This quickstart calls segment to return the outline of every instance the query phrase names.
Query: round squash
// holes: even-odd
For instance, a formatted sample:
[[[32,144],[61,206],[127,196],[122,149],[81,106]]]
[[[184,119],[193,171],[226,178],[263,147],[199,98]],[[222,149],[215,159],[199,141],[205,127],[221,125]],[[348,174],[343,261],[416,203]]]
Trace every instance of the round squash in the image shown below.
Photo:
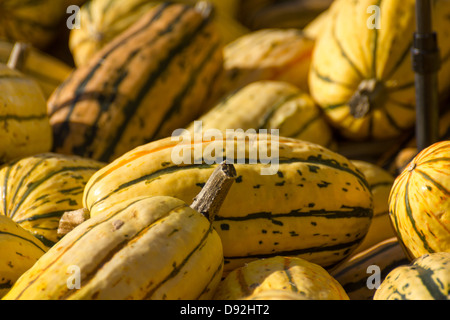
[[[316,144],[294,139],[262,134],[249,134],[237,132],[231,136],[190,138],[190,134],[158,140],[131,150],[94,174],[86,186],[84,196],[84,207],[91,211],[91,216],[131,197],[143,195],[164,195],[190,201],[205,183],[217,164],[227,158],[236,165],[237,179],[213,223],[223,242],[225,261],[224,273],[258,258],[270,257],[282,254],[301,257],[327,268],[335,265],[347,257],[361,242],[368,230],[373,212],[372,196],[365,178],[346,158]],[[273,150],[271,155],[264,156],[265,151]]]
[[[37,83],[23,74],[0,63],[0,142],[0,164],[4,163],[17,158],[29,156],[39,153],[51,151],[52,143],[52,132],[47,111],[46,101],[42,91]]]
[[[324,27],[323,32],[317,39],[309,75],[309,85],[312,96],[323,109],[331,124],[348,140],[383,140],[397,137],[414,126],[416,117],[415,106],[415,74],[412,68],[411,53],[413,34],[416,28],[415,20],[415,0],[363,0],[359,1],[341,1],[330,17],[331,21]],[[450,31],[450,21],[447,17],[450,13],[450,2],[445,0],[433,1],[433,27],[438,35],[442,64],[439,74],[439,93],[445,93],[450,86]],[[367,13],[369,9],[374,9],[375,13]],[[380,15],[375,15],[378,7]]]
[[[450,252],[450,141],[440,141],[421,151],[410,163],[396,179],[392,188],[389,199],[389,209],[392,224],[409,257],[415,259],[427,253],[442,252]]]
[[[409,265],[397,267],[389,273],[381,285],[376,291],[374,296],[374,300],[450,300],[450,252],[437,252],[424,255],[418,258]]]
[[[0,215],[0,299],[4,296],[23,273],[33,266],[36,262],[47,250],[44,244],[30,233],[17,224],[8,217]]]
[[[300,258],[279,256],[275,257],[253,261],[242,267],[236,269],[229,273],[219,285],[214,295],[213,299],[218,300],[227,300],[250,299],[255,296],[274,290],[279,290],[299,295],[305,300],[349,300],[348,296],[340,284],[324,269],[320,266]]]
[[[90,177],[105,164],[93,160],[79,157],[47,153],[22,158],[8,163],[0,169],[0,215],[8,216],[19,225],[41,240],[48,247],[53,246],[60,238],[57,232],[61,216],[67,211],[71,211],[82,208],[82,197],[85,185]]]

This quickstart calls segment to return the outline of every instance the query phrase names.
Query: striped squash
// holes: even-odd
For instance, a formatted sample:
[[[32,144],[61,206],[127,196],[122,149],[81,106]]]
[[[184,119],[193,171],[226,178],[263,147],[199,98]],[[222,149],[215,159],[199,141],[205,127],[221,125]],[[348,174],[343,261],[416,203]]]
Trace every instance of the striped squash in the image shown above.
[[[299,295],[305,300],[349,300],[348,296],[340,284],[324,269],[320,266],[300,258],[280,256],[270,258],[257,260],[249,263],[242,267],[236,269],[229,273],[219,285],[214,295],[213,299],[218,300],[228,300],[249,299],[253,296],[257,296],[273,290],[278,290]]]
[[[66,10],[65,1],[56,0],[0,0],[0,39],[5,39],[13,42],[18,41],[28,42],[39,48],[46,48],[56,37],[61,29],[57,28],[66,16]]]
[[[427,253],[442,252],[450,252],[450,221],[449,217],[450,207],[450,141],[440,141],[424,149],[414,158],[406,169],[396,178],[389,197],[389,209],[392,224],[410,259],[418,258]]]
[[[254,293],[246,297],[244,300],[312,300],[296,292],[292,291],[283,290],[277,289],[269,289],[256,293]]]
[[[94,174],[86,185],[83,204],[92,213],[102,211],[133,196],[147,195],[151,196],[160,195],[173,196],[189,202],[205,183],[216,165],[226,157],[235,164],[238,176],[213,224],[223,241],[225,260],[224,273],[255,259],[280,255],[300,256],[324,267],[330,267],[344,259],[361,243],[369,227],[373,213],[372,198],[367,182],[362,174],[358,172],[348,159],[318,145],[290,138],[282,138],[261,134],[237,133],[233,135],[200,139],[183,136],[162,139],[139,147],[123,155]],[[268,157],[264,156],[265,148],[273,154]],[[178,156],[186,158],[180,162]],[[240,153],[237,160],[235,153]]]
[[[132,198],[82,223],[66,235],[20,278],[3,300],[147,300],[210,299],[221,278],[223,265],[223,257],[220,239],[208,220],[179,199],[162,197],[140,197]],[[80,287],[71,289],[69,282],[75,286],[79,282]],[[69,281],[72,273],[73,282]],[[74,279],[79,275],[79,280]]]
[[[5,216],[0,215],[0,299],[6,294],[21,275],[35,264],[38,259],[47,251],[47,248],[37,239],[24,229],[9,218]]]
[[[37,153],[50,151],[52,144],[52,131],[46,109],[46,101],[41,89],[37,83],[20,72],[9,68],[5,65],[0,63],[0,142],[0,165],[13,159],[32,155]]]
[[[413,36],[415,29],[415,0],[362,0],[360,1],[342,1],[330,17],[332,21],[327,24],[317,41],[312,59],[309,77],[309,85],[312,96],[323,109],[332,125],[348,140],[382,140],[397,137],[415,125],[415,77],[411,60],[411,51]],[[448,30],[450,26],[450,2],[445,0],[433,1],[433,18],[434,28],[439,35],[439,44],[441,52],[442,65],[439,75],[439,92],[444,93],[450,86],[450,34]],[[367,12],[373,6],[378,6],[380,10],[380,28],[371,25],[377,17]]]
[[[151,9],[165,1],[131,0],[124,1],[114,0],[91,0],[82,6],[78,16],[81,22],[80,29],[71,29],[69,40],[69,48],[74,59],[75,64],[79,67],[88,63],[95,54],[98,51],[128,28]],[[214,20],[217,29],[221,35],[225,44],[248,32],[246,28],[232,18],[231,13],[233,11],[232,2],[234,1],[213,0],[211,4],[217,7],[214,12]],[[195,5],[199,1],[193,0],[177,0],[173,2]]]
[[[174,129],[184,127],[197,117],[206,106],[206,101],[212,94],[214,83],[222,71],[222,47],[220,38],[208,16],[192,7],[179,4],[165,3],[150,10],[136,23],[98,52],[89,64],[79,68],[64,82],[60,85],[47,102],[55,141],[53,151],[58,153],[79,155],[101,161],[108,162],[139,145],[171,134]]]
[[[331,129],[325,120],[321,111],[308,94],[288,82],[267,80],[253,82],[223,99],[213,108],[199,118],[203,130],[215,129],[224,131],[228,129],[240,129],[244,130],[253,129],[258,130],[265,129],[269,131],[273,129],[279,129],[279,136],[290,137],[315,143],[331,149],[337,149]],[[194,132],[195,122],[188,127],[189,131]]]
[[[395,178],[388,172],[374,164],[365,161],[357,160],[352,160],[353,165],[364,174],[373,197],[373,203],[374,211],[373,216],[369,230],[363,241],[353,253],[354,254],[365,250],[382,241],[395,236],[396,234],[391,225],[389,214],[389,197]]]
[[[330,17],[336,9],[340,0],[334,0],[327,9],[323,11],[318,15],[315,18],[302,28],[302,31],[309,37],[313,39],[317,39],[321,35],[326,24],[331,22],[333,20]]]
[[[401,266],[396,268],[390,272],[375,293],[374,300],[450,300],[450,252],[437,252],[424,255],[416,259],[409,266]]]
[[[66,156],[58,154],[45,153],[19,159],[11,162],[0,168],[0,214],[9,217],[44,243],[48,247],[53,246],[60,238],[57,233],[59,221],[64,212],[82,208],[82,196],[85,185],[92,174],[101,168],[105,164],[75,156]]]
[[[225,46],[223,51],[225,75],[222,87],[222,96],[239,89],[252,82],[260,80],[275,80],[288,82],[296,86],[305,91],[308,89],[308,73],[311,61],[311,57],[314,45],[314,41],[306,36],[298,29],[266,29],[254,31],[240,37]]]
[[[382,241],[360,252],[354,254],[348,259],[330,273],[342,286],[351,300],[372,300],[376,290],[377,283],[371,277],[378,277],[381,283],[391,271],[399,266],[408,265],[410,262],[406,256],[401,245],[396,237],[393,237]],[[369,289],[369,283],[371,286]]]
[[[15,69],[23,73],[28,77],[36,81],[42,90],[47,100],[52,93],[69,75],[72,71],[72,68],[64,62],[37,49],[19,42],[15,43],[0,40],[0,63],[8,64],[12,55],[15,50],[18,50],[22,52],[22,60],[19,64],[15,66]]]

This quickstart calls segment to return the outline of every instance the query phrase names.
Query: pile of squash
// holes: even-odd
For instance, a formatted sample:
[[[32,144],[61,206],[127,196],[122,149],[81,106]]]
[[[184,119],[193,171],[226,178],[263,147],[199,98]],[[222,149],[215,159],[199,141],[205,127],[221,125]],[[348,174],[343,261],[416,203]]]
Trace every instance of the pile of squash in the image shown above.
[[[0,298],[7,300],[102,299],[211,300],[450,300],[450,19],[450,1],[433,0],[433,26],[438,35],[441,58],[438,93],[440,98],[439,141],[419,151],[415,141],[415,81],[410,54],[415,26],[415,0],[318,0],[207,0],[150,1],[138,0],[45,0],[34,2],[19,0],[0,0]],[[270,174],[262,174],[274,164],[252,150],[276,147],[276,169]],[[369,7],[380,9],[381,27],[370,27]],[[211,129],[224,133],[221,138],[198,133],[199,122],[204,133]],[[173,161],[182,143],[184,162]],[[230,143],[228,130],[235,132]]]

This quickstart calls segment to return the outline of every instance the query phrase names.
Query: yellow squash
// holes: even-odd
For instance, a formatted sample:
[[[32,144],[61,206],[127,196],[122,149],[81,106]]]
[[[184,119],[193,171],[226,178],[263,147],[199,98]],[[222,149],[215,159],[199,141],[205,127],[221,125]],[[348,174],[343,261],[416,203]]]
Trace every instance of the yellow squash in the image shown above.
[[[237,90],[252,82],[260,80],[275,80],[288,82],[305,91],[308,89],[308,73],[311,61],[311,57],[314,46],[314,41],[303,34],[300,29],[264,29],[251,32],[240,37],[225,46],[224,51],[224,62],[225,74],[222,91],[224,95],[228,94]]]
[[[342,286],[351,300],[372,300],[379,284],[383,281],[388,273],[399,266],[408,265],[410,262],[406,256],[401,245],[396,237],[393,237],[382,241],[360,252],[352,254],[350,258],[345,261],[330,273]]]
[[[197,197],[191,207],[182,200],[167,196],[143,197],[133,197],[99,214],[84,222],[68,233],[53,247],[30,269],[25,273],[4,298],[6,300],[134,300],[187,300],[211,298],[222,276],[223,264],[223,256],[221,240],[211,224],[215,214],[235,177],[235,172],[230,165],[218,168],[208,185]],[[223,175],[218,178],[216,173]]]
[[[382,140],[397,137],[414,126],[416,114],[415,109],[415,75],[412,67],[411,54],[413,35],[415,25],[415,0],[362,0],[360,1],[340,1],[318,39],[314,50],[309,77],[309,86],[312,96],[323,109],[332,125],[337,128],[342,135],[351,140]],[[433,27],[438,35],[442,66],[439,73],[439,93],[445,93],[450,86],[450,34],[448,30],[450,26],[450,2],[446,0],[433,1]]]
[[[361,244],[353,253],[354,254],[365,250],[382,241],[395,236],[396,234],[391,225],[389,214],[389,195],[395,179],[390,173],[374,164],[365,161],[357,160],[351,160],[355,167],[363,173],[369,185],[373,198],[374,213],[368,233]]]
[[[441,252],[450,252],[450,140],[435,143],[421,151],[410,163],[396,179],[391,191],[389,201],[389,209],[392,224],[410,259],[414,259],[428,253]]]
[[[0,215],[0,298],[4,296],[23,273],[33,266],[36,262],[47,250],[44,244],[8,217]]]
[[[256,260],[234,270],[225,277],[218,287],[214,295],[213,299],[218,300],[229,300],[248,299],[275,290],[279,290],[283,291],[288,295],[292,293],[298,295],[305,300],[349,300],[348,296],[340,284],[324,269],[320,266],[300,258],[280,256],[269,258]]]
[[[52,132],[46,107],[46,101],[42,91],[37,83],[23,74],[0,63],[0,142],[0,164],[4,163],[16,158],[28,156],[38,153],[51,151],[52,143]]]
[[[0,168],[0,215],[6,215],[22,227],[38,238],[48,247],[53,246],[60,238],[57,232],[61,216],[67,211],[71,211],[82,208],[82,197],[85,185],[91,176],[105,164],[90,159],[73,156],[67,156],[58,154],[46,153],[22,158],[8,163]]]
[[[253,82],[223,99],[213,108],[199,118],[197,125],[201,125],[202,130],[215,129],[225,131],[229,129],[241,129],[245,131],[249,129],[264,130],[279,129],[279,136],[290,137],[315,143],[331,149],[336,149],[333,134],[321,111],[308,94],[288,82],[264,80]],[[194,122],[188,128],[192,133],[195,129],[196,123]]]
[[[193,139],[189,135],[163,139],[138,147],[120,157],[94,174],[86,186],[84,196],[84,206],[94,215],[131,197],[145,195],[160,195],[173,196],[188,202],[194,197],[207,180],[216,165],[227,158],[236,166],[237,178],[213,224],[223,241],[226,272],[258,258],[275,256],[281,254],[299,256],[326,267],[331,267],[344,259],[360,244],[368,229],[373,214],[372,198],[367,181],[346,158],[318,145],[299,140],[262,134],[238,134],[228,136]]]

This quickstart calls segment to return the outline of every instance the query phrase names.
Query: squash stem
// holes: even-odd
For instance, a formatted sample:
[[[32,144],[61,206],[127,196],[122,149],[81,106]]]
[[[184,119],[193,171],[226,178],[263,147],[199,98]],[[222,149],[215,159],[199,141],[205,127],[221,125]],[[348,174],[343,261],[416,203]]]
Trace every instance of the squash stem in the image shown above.
[[[198,195],[194,199],[190,207],[202,214],[212,222],[215,216],[219,211],[222,204],[226,197],[231,186],[236,178],[236,171],[234,165],[223,162],[216,168]]]
[[[7,65],[9,68],[14,69],[18,71],[22,71],[24,69],[26,58],[30,51],[30,47],[28,44],[20,42],[16,42],[14,46],[8,60]]]
[[[380,82],[375,79],[368,79],[362,81],[354,95],[353,95],[349,101],[350,111],[351,115],[358,119],[363,117],[370,113],[378,99],[381,98],[385,90],[385,86]]]

